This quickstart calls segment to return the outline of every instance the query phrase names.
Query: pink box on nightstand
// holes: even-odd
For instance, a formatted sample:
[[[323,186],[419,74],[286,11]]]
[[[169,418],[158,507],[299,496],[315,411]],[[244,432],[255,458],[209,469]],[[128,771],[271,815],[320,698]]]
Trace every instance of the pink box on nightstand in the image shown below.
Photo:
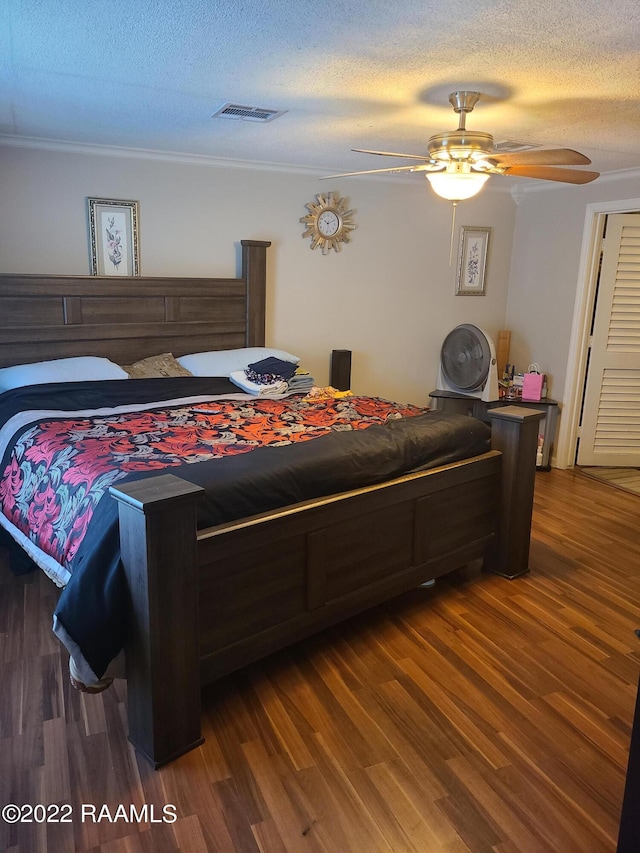
[[[544,374],[538,373],[525,373],[523,378],[522,395],[522,401],[540,401],[542,397],[542,392],[545,378]]]

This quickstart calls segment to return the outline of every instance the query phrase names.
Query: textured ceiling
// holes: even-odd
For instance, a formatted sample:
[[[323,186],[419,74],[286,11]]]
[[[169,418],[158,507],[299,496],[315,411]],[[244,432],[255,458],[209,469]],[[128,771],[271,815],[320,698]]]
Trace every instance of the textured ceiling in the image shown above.
[[[451,91],[467,88],[484,93],[467,122],[468,128],[492,133],[496,139],[575,148],[590,157],[599,172],[640,167],[640,3],[636,0],[343,0],[266,0],[262,3],[245,0],[109,0],[3,0],[0,36],[0,142],[46,139],[312,168],[331,173],[406,164],[401,161],[350,152],[355,147],[424,154],[429,135],[457,127],[457,118],[447,100]],[[288,111],[270,124],[212,119],[211,114],[227,101]]]

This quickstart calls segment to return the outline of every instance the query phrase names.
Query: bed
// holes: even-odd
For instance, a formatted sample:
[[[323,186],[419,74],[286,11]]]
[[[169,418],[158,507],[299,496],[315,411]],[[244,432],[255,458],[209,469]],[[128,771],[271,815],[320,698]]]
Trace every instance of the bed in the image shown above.
[[[391,427],[372,425],[337,438],[337,432],[288,447],[276,447],[241,455],[243,467],[220,466],[227,489],[216,505],[239,505],[228,517],[204,514],[211,502],[196,465],[163,469],[113,483],[102,506],[117,517],[105,538],[116,536],[124,607],[118,597],[117,617],[125,641],[129,740],[157,768],[200,744],[200,687],[327,626],[481,557],[485,569],[512,579],[527,571],[539,412],[513,407],[493,409],[489,445],[480,421],[437,413],[398,419]],[[237,279],[130,278],[0,275],[0,368],[50,359],[94,356],[125,365],[167,351],[179,356],[194,352],[265,346],[267,242],[243,240],[240,245],[241,273]],[[255,495],[271,494],[253,479],[259,454],[269,469],[280,456],[299,462],[313,456],[319,481],[357,459],[363,435],[381,438],[374,480],[332,478],[332,489],[303,477],[304,488],[256,503],[236,494],[238,482],[246,475]],[[189,389],[190,407],[233,395],[217,380],[183,379]],[[40,406],[49,412],[51,385],[24,396],[4,393],[16,412]],[[141,383],[157,401],[187,399],[187,393],[159,379]],[[402,440],[411,451],[404,469],[387,467],[388,443]],[[435,456],[424,459],[422,429],[435,430],[445,442]],[[99,410],[108,385],[129,389],[135,382],[105,382],[97,392],[90,381],[84,389]]]

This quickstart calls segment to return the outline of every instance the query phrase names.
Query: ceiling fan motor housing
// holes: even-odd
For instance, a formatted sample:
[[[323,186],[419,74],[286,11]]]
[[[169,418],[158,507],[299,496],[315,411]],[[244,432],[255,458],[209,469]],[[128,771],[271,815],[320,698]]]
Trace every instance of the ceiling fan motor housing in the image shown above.
[[[466,161],[486,158],[494,149],[494,140],[491,134],[463,129],[439,134],[430,137],[428,144],[429,155],[432,159],[444,161]]]

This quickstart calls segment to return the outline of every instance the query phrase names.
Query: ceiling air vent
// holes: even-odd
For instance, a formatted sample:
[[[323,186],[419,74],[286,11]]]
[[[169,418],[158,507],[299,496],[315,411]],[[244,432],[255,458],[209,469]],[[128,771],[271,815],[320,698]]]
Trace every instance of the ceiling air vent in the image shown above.
[[[232,103],[226,103],[213,114],[211,118],[221,118],[239,120],[262,122],[268,122],[284,114],[287,110],[276,110],[236,104]]]

